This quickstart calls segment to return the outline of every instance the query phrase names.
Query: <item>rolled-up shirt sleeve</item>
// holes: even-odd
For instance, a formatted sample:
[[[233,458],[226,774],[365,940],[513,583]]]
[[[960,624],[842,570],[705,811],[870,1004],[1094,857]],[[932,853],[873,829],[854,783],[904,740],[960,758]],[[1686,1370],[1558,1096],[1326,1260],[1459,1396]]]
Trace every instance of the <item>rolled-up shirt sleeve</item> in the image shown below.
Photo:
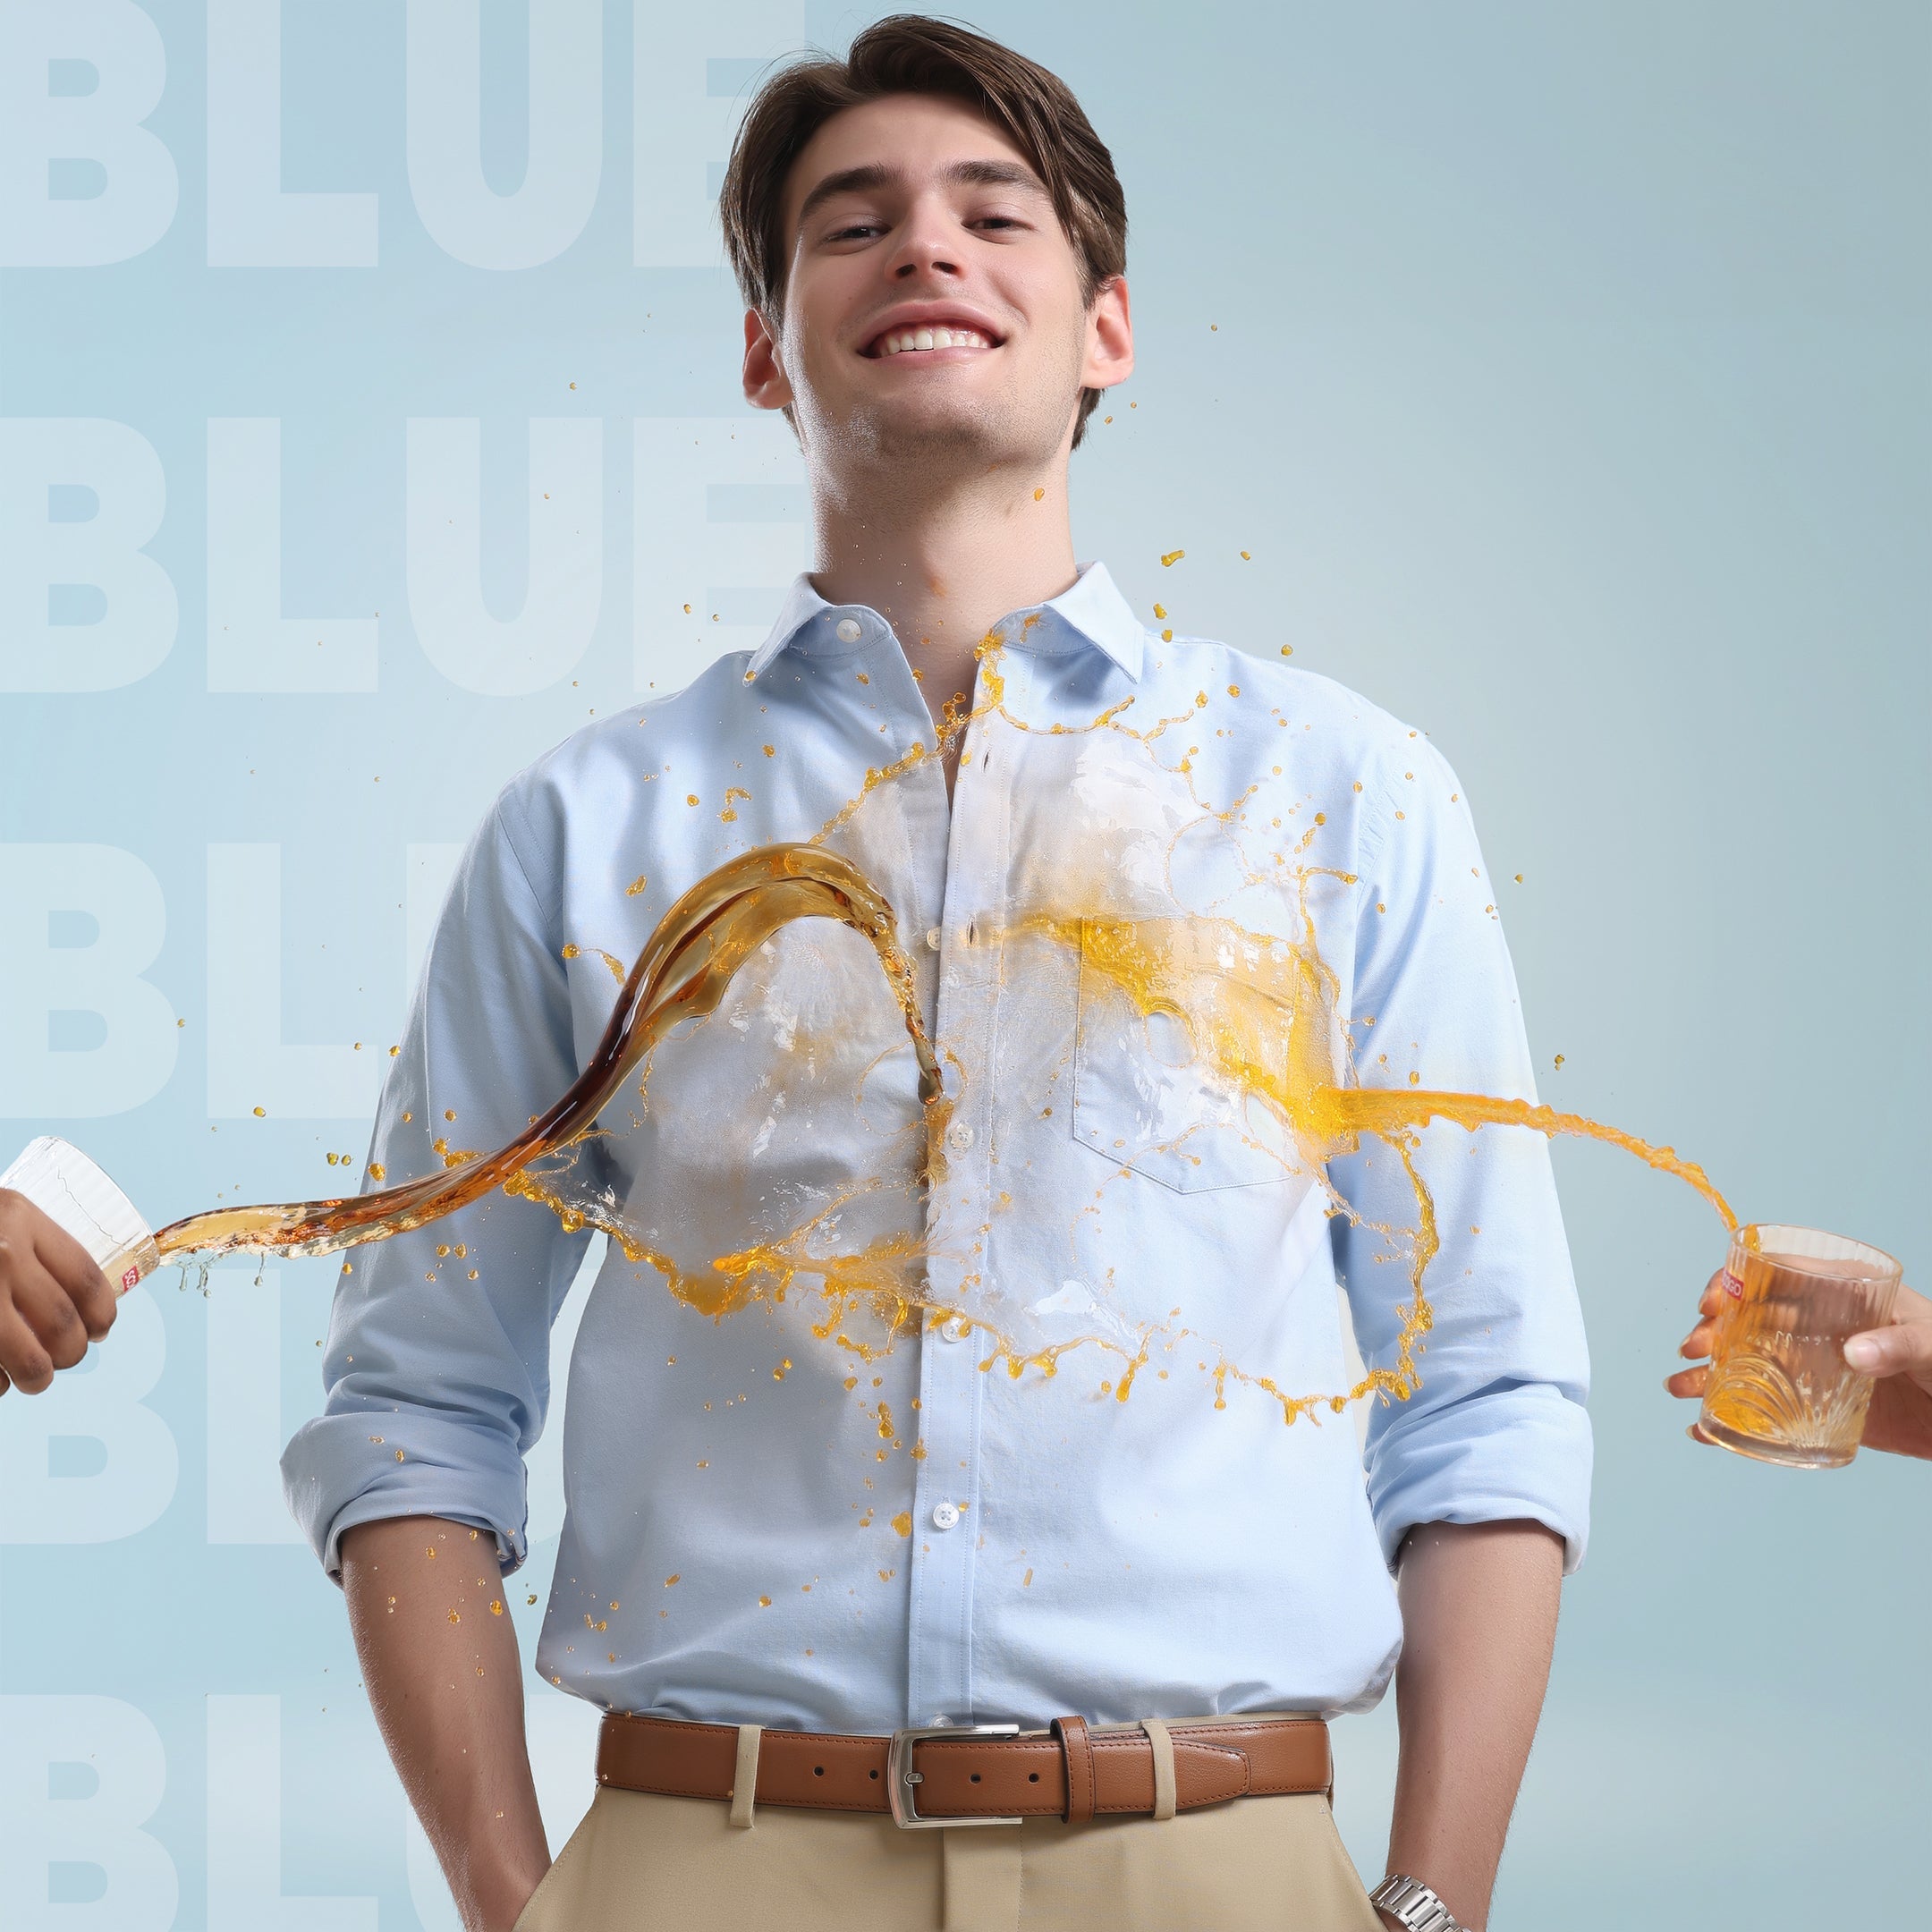
[[[331,1575],[339,1579],[341,1535],[362,1521],[416,1514],[449,1518],[495,1536],[499,1564],[513,1571],[527,1554],[524,1454],[541,1431],[548,1400],[549,1331],[590,1237],[568,1233],[544,1207],[496,1193],[417,1232],[347,1250],[335,1300],[325,1364],[326,1410],[292,1438],[281,1462],[287,1503]],[[513,795],[506,792],[468,846],[432,940],[406,1030],[380,1100],[364,1191],[442,1171],[466,1154],[496,1151],[555,1101],[577,1075],[570,1004],[550,882]]]
[[[1587,1540],[1592,1451],[1586,1341],[1546,1140],[1530,1129],[1435,1123],[1416,1137],[1414,1163],[1432,1198],[1441,1245],[1423,1280],[1434,1322],[1420,1340],[1420,1385],[1407,1400],[1376,1399],[1365,1444],[1369,1500],[1385,1557],[1393,1563],[1408,1529],[1419,1523],[1535,1519],[1564,1538],[1566,1572],[1580,1563]],[[1357,1077],[1363,1087],[1460,1090],[1535,1100],[1534,1079],[1514,976],[1465,794],[1450,767],[1420,738],[1404,738],[1380,762],[1362,823],[1350,1023]],[[1395,1149],[1365,1134],[1358,1149],[1329,1163],[1330,1182],[1348,1208],[1330,1224],[1361,1353],[1372,1368],[1397,1365],[1418,1199]]]

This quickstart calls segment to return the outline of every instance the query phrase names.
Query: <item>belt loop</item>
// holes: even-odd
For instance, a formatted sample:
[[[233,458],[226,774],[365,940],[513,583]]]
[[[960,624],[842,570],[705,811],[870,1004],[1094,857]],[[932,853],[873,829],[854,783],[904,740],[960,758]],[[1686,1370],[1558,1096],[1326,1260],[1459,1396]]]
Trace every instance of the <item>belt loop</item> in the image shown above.
[[[1094,1751],[1084,1718],[1072,1716],[1053,1720],[1050,1730],[1062,1749],[1066,1767],[1067,1805],[1063,1817],[1067,1823],[1081,1823],[1092,1819],[1096,1808]]]
[[[762,1727],[755,1724],[737,1726],[736,1758],[729,1822],[732,1827],[745,1829],[754,1828],[754,1809]]]
[[[1155,1804],[1153,1818],[1157,1821],[1171,1820],[1176,1814],[1177,1791],[1174,1745],[1165,1722],[1157,1719],[1142,1719],[1140,1724],[1151,1743],[1154,1767]]]

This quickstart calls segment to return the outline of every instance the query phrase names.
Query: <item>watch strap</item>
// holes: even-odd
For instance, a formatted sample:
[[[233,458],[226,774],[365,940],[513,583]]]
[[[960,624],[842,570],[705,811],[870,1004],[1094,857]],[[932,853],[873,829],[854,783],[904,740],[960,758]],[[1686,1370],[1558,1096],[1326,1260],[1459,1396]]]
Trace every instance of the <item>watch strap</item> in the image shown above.
[[[1438,1895],[1427,1884],[1405,1875],[1390,1874],[1369,1894],[1370,1902],[1396,1919],[1410,1932],[1470,1932],[1454,1919]]]

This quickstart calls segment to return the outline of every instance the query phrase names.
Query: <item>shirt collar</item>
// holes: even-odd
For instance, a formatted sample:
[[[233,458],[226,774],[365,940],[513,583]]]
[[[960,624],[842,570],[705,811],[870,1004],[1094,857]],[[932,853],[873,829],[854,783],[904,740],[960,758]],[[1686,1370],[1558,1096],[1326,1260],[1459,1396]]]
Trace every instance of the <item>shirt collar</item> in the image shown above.
[[[1082,564],[1073,585],[1053,600],[1010,613],[1002,622],[1008,643],[1035,651],[1063,652],[1086,642],[1098,648],[1131,680],[1139,681],[1143,666],[1146,633],[1102,563]],[[747,682],[757,679],[786,648],[795,647],[819,655],[836,655],[865,648],[890,631],[885,618],[867,606],[828,604],[802,572],[791,585],[771,631],[751,656],[745,674]],[[1037,614],[1045,621],[1022,630],[1017,622]]]

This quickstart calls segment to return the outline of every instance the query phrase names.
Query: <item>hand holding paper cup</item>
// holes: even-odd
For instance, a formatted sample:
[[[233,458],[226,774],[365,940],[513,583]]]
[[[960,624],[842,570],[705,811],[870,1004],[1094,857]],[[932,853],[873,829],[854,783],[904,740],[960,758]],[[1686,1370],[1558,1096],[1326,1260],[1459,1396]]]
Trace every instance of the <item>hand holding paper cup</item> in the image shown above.
[[[158,1263],[152,1235],[130,1201],[88,1157],[62,1140],[44,1137],[32,1142],[0,1177],[0,1394],[14,1385],[30,1394],[46,1389],[56,1370],[74,1365],[114,1323],[116,1299]]]

